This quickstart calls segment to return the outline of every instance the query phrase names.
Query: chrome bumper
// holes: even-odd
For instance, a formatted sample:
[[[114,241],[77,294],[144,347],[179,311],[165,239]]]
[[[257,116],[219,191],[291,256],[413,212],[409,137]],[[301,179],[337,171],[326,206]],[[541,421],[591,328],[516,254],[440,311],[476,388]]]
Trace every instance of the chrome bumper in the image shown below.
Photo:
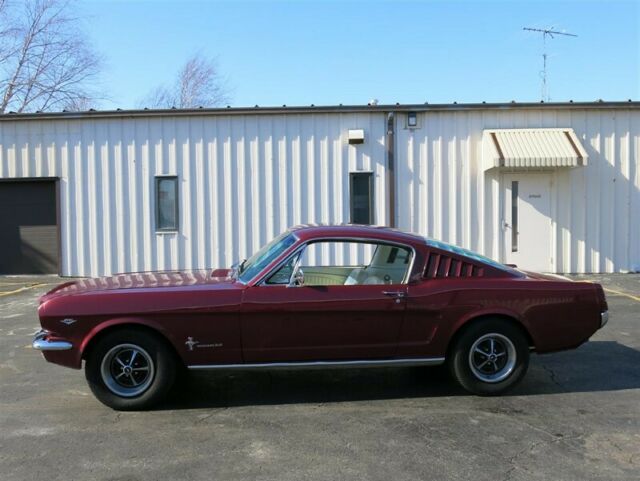
[[[601,323],[600,328],[604,327],[607,323],[609,319],[609,315],[608,311],[603,311],[601,314]]]
[[[47,340],[46,337],[49,333],[48,331],[44,330],[39,330],[35,335],[32,344],[33,349],[44,351],[59,351],[68,350],[72,348],[72,344],[67,341],[55,340]]]

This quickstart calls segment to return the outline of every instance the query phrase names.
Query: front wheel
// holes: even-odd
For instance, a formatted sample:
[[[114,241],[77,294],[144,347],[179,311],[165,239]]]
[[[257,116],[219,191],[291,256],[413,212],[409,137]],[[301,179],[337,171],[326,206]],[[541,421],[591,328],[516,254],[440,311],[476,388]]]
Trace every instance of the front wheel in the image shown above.
[[[514,387],[525,376],[529,362],[529,346],[525,336],[519,327],[509,322],[498,319],[488,319],[476,322],[465,329],[451,349],[448,361],[450,370],[454,378],[464,389],[475,394],[484,395],[496,395],[501,394]]]
[[[140,410],[152,407],[164,398],[174,383],[176,372],[176,364],[173,354],[162,339],[154,335],[130,329],[122,329],[107,334],[104,338],[100,339],[88,355],[85,370],[86,379],[94,395],[104,404],[116,410]]]

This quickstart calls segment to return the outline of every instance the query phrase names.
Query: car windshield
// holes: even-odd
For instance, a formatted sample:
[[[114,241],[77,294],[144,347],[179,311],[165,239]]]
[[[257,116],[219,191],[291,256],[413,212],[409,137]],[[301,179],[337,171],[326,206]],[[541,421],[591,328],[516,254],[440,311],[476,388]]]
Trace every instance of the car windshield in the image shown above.
[[[456,254],[484,263],[496,268],[513,273],[513,269],[492,259],[472,251],[436,240],[428,238],[425,238],[427,245]]]
[[[296,239],[294,235],[289,232],[285,232],[271,241],[271,242],[264,246],[251,257],[240,264],[238,278],[242,282],[247,283],[288,248],[295,243]]]

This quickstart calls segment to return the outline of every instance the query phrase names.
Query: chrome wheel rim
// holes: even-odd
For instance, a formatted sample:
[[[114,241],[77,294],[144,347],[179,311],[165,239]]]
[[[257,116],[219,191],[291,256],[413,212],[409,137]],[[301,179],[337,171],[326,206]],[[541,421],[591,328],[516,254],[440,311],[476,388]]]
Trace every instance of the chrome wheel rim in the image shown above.
[[[495,333],[490,333],[482,336],[475,341],[471,347],[469,353],[469,365],[472,372],[479,380],[489,383],[495,383],[505,380],[513,371],[516,364],[517,356],[515,347],[512,341],[507,337],[501,334]]]
[[[132,344],[120,344],[110,349],[103,358],[101,365],[101,375],[104,383],[110,391],[119,396],[124,397],[134,397],[139,395],[146,391],[153,381],[155,372],[154,363],[150,355],[142,347]]]

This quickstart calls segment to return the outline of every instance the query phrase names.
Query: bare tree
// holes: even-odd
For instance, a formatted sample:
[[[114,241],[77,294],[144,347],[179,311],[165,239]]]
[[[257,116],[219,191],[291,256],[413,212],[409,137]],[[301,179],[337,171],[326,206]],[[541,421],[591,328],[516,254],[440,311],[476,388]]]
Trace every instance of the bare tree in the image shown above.
[[[141,103],[141,105],[156,108],[169,108],[173,107],[180,108],[211,107],[223,105],[229,101],[229,94],[224,80],[220,75],[214,60],[197,54],[188,59],[180,71],[172,85],[156,87]]]
[[[87,111],[95,108],[96,104],[95,99],[82,96],[77,96],[79,97],[72,98],[62,104],[62,109],[66,111],[78,112],[83,111]]]
[[[0,0],[0,113],[50,110],[75,105],[87,104],[96,94],[92,86],[100,68],[100,60],[90,47],[80,28],[79,19],[69,14],[69,2],[62,0],[27,0],[15,3]]]

